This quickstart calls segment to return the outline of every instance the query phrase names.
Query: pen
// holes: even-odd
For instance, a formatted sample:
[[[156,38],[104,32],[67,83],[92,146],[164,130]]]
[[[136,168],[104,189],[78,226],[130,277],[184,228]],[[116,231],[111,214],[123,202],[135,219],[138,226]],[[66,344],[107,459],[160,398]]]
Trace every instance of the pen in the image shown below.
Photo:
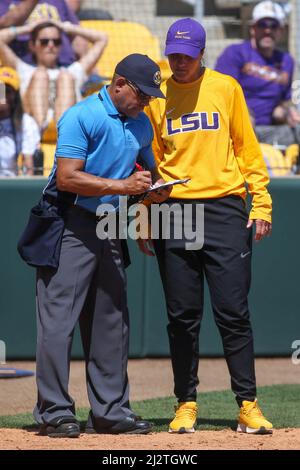
[[[135,166],[138,172],[139,171],[146,171],[140,164],[136,162],[135,165]],[[146,199],[147,200],[148,193],[146,191],[140,198],[138,202],[140,202],[140,203]]]
[[[135,164],[135,168],[136,167],[138,171],[144,171],[144,169],[141,165],[136,162]]]

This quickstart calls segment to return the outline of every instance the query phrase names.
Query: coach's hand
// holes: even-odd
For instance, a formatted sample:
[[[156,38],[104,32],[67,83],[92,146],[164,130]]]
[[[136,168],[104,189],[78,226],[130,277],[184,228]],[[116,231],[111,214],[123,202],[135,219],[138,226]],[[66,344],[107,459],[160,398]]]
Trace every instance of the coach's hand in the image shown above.
[[[153,243],[152,239],[142,239],[140,238],[136,240],[139,248],[142,253],[148,256],[154,257],[155,255],[153,247]]]
[[[140,234],[139,238],[136,239],[140,251],[144,254],[151,257],[155,256],[154,250],[154,246],[152,238],[152,233],[151,226],[148,222],[147,225],[147,234],[143,233],[143,235]]]
[[[141,194],[148,190],[150,187],[152,183],[151,173],[148,171],[139,171],[132,174],[132,175],[127,178],[123,180],[123,194],[132,195]]]
[[[173,187],[169,185],[169,187],[163,189],[159,189],[155,191],[151,191],[148,195],[146,199],[151,201],[152,202],[157,203],[161,203],[168,199],[172,191]],[[162,184],[166,182],[161,178],[154,183],[157,184]]]
[[[272,229],[272,225],[271,223],[264,220],[260,219],[253,220],[249,219],[247,224],[247,228],[251,228],[252,227],[254,222],[255,222],[256,230],[254,240],[259,241],[265,237],[271,235]]]

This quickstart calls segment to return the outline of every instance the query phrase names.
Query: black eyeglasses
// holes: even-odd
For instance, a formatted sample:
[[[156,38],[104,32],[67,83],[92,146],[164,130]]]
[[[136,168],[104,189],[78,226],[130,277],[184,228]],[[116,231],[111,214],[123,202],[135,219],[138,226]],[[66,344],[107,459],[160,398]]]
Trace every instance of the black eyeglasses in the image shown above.
[[[126,78],[126,83],[134,90],[138,97],[141,101],[147,101],[147,102],[151,101],[156,98],[156,97],[149,95],[146,94],[139,89],[134,83],[127,79]]]
[[[54,45],[55,46],[57,47],[61,45],[62,42],[60,38],[54,38],[56,39],[50,38],[40,38],[39,41],[41,46],[45,47],[52,41]]]
[[[280,27],[279,22],[275,20],[270,20],[266,19],[264,20],[259,20],[256,24],[257,27],[261,29],[269,29],[274,30]]]

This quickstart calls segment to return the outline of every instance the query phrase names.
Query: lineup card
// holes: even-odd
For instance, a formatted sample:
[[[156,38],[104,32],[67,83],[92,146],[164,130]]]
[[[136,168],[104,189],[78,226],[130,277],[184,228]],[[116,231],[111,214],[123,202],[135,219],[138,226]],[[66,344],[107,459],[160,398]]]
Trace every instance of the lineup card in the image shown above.
[[[190,181],[190,178],[185,178],[187,179],[182,179],[174,180],[161,184],[156,185],[152,185],[146,192],[151,192],[159,189],[163,189],[177,184],[182,184],[186,183]]]

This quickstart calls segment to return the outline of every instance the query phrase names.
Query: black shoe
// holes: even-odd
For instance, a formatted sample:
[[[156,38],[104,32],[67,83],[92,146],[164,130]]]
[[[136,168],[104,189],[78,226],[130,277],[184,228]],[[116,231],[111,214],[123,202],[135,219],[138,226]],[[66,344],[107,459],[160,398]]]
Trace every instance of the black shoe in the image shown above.
[[[146,434],[152,431],[152,423],[148,422],[149,421],[141,420],[136,418],[126,417],[125,419],[112,425],[112,426],[104,428],[104,427],[95,426],[91,425],[87,425],[85,432],[88,434]]]
[[[46,423],[40,427],[40,435],[46,435],[53,438],[75,438],[79,437],[80,433],[80,427],[78,422],[72,417],[59,417],[49,423]]]

